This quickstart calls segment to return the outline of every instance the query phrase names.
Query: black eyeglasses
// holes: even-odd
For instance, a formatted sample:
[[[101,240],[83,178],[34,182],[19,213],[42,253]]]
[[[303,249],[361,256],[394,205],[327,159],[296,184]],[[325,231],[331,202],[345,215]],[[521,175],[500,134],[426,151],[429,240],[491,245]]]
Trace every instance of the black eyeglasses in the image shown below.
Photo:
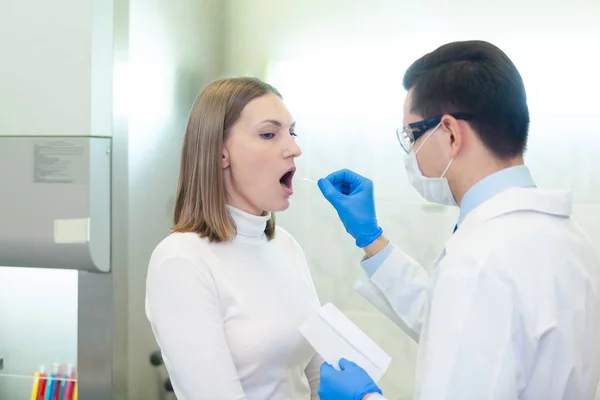
[[[438,117],[433,117],[423,120],[415,122],[396,129],[396,135],[400,144],[406,153],[410,152],[415,142],[424,134],[431,129],[435,127],[440,123],[443,116],[436,116]],[[472,114],[464,113],[452,113],[450,114],[445,114],[461,120],[469,120],[473,118]]]

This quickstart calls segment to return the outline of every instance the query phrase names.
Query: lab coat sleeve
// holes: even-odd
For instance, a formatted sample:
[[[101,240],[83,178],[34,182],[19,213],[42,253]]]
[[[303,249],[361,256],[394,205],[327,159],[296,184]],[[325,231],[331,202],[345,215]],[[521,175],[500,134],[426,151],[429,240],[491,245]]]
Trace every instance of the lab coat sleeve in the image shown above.
[[[246,398],[237,373],[224,332],[223,319],[219,304],[216,286],[209,270],[205,265],[198,265],[190,260],[180,257],[173,257],[151,267],[148,272],[146,299],[147,313],[178,400],[245,400]]]
[[[355,288],[377,308],[394,322],[418,343],[422,325],[427,313],[429,276],[421,265],[399,249],[392,245],[392,250],[367,282],[359,282]]]
[[[523,344],[516,346],[512,342],[518,339],[520,315],[506,280],[498,277],[492,265],[482,267],[468,264],[468,260],[454,261],[439,266],[441,271],[433,291],[426,338],[421,341],[421,357],[416,380],[415,399],[439,400],[468,399],[507,400],[518,399],[519,391],[517,384],[522,373],[518,368],[516,357]]]
[[[307,377],[311,391],[311,400],[319,400],[318,390],[320,382],[320,368],[324,361],[324,359],[317,353],[311,360],[305,370],[305,373]]]

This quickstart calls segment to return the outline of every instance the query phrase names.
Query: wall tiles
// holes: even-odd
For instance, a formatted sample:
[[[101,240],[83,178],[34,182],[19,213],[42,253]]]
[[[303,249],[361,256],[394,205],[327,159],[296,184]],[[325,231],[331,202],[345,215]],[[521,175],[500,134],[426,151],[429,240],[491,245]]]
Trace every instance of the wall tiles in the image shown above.
[[[600,203],[600,166],[598,156],[600,152],[600,141],[597,136],[597,116],[583,115],[568,115],[566,116],[532,116],[532,120],[528,150],[526,154],[526,161],[539,187],[567,189],[572,190],[574,201],[584,203]]]

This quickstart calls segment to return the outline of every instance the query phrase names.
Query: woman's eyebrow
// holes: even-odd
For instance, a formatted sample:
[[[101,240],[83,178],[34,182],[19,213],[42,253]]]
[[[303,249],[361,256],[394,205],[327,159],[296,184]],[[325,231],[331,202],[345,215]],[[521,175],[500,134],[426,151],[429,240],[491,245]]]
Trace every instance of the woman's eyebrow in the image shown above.
[[[274,125],[278,127],[282,127],[284,125],[279,121],[271,119],[267,119],[260,122],[256,125],[260,125],[268,123]],[[297,122],[293,121],[290,126],[290,129],[294,129]]]

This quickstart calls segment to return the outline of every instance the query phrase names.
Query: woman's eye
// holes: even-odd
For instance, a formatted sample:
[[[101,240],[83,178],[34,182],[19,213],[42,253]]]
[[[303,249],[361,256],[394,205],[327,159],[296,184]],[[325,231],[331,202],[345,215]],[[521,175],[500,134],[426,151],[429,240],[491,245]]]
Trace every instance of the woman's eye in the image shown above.
[[[272,139],[275,135],[276,134],[270,133],[262,133],[260,136],[265,139]]]
[[[298,136],[296,132],[290,132],[290,135],[295,138],[296,137]]]

